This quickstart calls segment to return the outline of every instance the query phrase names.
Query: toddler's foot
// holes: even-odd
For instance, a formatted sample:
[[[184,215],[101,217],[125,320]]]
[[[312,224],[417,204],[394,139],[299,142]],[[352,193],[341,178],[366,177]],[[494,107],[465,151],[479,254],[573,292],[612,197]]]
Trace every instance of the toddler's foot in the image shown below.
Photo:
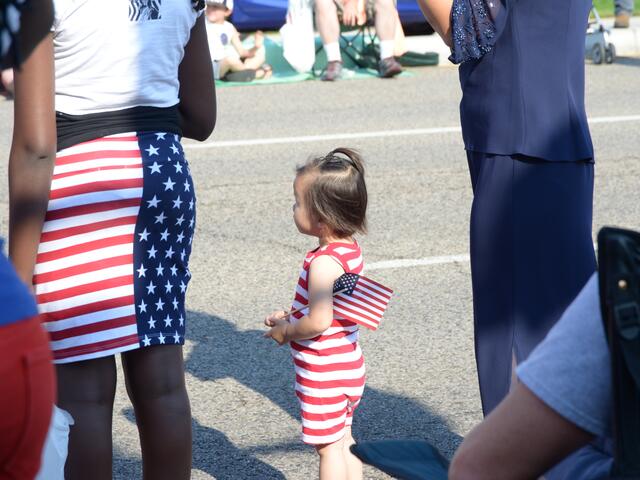
[[[261,80],[270,78],[272,75],[272,67],[268,64],[264,63],[260,68],[256,69],[256,79]]]

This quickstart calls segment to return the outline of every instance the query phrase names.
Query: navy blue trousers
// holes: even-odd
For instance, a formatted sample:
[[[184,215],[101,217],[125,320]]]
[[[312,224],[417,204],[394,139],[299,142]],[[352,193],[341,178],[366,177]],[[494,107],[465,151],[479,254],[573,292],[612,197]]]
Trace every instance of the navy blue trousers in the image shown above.
[[[545,336],[593,273],[596,265],[591,233],[594,167],[590,162],[552,162],[521,156],[507,156],[467,152],[474,196],[470,224],[470,246],[474,312],[475,349],[483,411],[486,416],[506,395],[510,387],[514,354],[517,363],[522,362]]]

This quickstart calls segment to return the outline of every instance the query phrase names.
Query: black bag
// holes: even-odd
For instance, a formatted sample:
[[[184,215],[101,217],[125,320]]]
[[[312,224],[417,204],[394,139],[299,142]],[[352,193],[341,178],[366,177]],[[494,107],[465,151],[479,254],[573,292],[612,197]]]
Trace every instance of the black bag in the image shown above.
[[[602,316],[612,358],[612,376],[614,395],[614,440],[615,446],[612,479],[640,479],[640,233],[614,228],[603,228],[598,236],[599,285]]]

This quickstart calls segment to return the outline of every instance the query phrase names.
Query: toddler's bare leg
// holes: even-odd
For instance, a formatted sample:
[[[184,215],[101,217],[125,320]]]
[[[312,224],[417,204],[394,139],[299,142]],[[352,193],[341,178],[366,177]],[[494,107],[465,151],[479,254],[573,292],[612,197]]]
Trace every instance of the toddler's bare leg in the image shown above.
[[[220,61],[220,78],[223,78],[229,71],[234,72],[245,70],[246,68],[242,61],[239,58],[227,57]]]
[[[244,61],[245,67],[249,69],[257,69],[261,67],[265,62],[266,56],[266,52],[264,46],[261,46],[255,53],[254,57],[248,58]]]
[[[234,57],[226,57],[221,61],[220,66],[221,77],[223,76],[222,72],[224,71],[225,75],[228,71],[235,72],[246,70],[247,68],[241,59]]]
[[[345,459],[343,438],[334,443],[316,446],[316,450],[320,456],[319,479],[322,480],[347,480],[347,465]]]
[[[347,468],[347,480],[362,480],[363,476],[363,469],[362,462],[350,452],[350,446],[356,443],[352,436],[351,431],[351,426],[345,428],[345,435],[343,439],[343,443],[344,455]]]

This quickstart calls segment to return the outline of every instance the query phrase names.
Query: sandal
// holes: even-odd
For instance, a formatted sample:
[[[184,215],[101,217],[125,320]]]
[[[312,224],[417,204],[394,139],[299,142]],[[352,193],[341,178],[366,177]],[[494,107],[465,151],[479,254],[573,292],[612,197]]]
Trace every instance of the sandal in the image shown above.
[[[255,78],[257,80],[265,80],[271,77],[273,72],[272,68],[269,64],[265,63],[254,72],[256,73]]]

